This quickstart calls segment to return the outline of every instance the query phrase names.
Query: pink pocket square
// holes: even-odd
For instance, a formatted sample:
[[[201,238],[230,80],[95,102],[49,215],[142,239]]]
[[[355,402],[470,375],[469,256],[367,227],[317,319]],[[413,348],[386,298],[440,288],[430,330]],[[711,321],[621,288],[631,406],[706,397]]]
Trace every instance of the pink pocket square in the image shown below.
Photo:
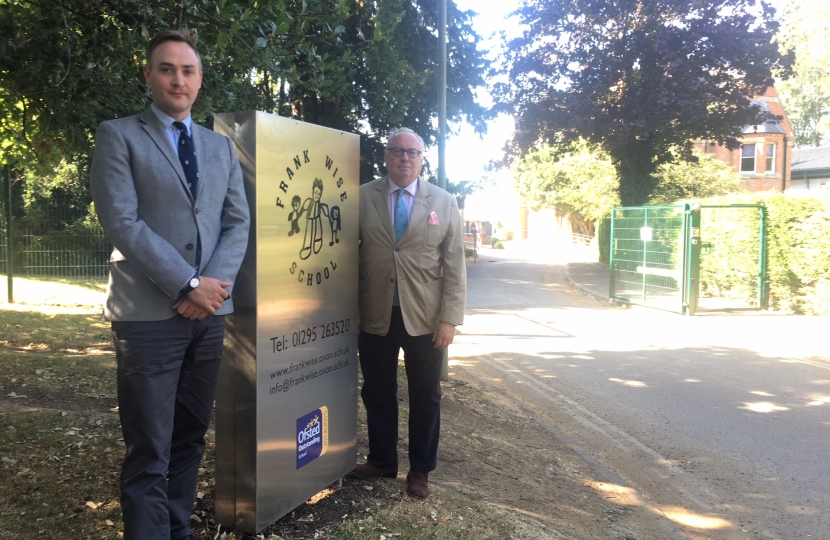
[[[438,217],[436,213],[434,211],[432,212],[431,212],[428,218],[428,224],[435,225],[440,225],[440,222]]]

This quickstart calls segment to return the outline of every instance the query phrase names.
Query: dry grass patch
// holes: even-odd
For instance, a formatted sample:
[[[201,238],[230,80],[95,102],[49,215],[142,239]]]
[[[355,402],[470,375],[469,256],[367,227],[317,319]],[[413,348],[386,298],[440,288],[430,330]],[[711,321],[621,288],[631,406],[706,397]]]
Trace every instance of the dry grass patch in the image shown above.
[[[520,539],[535,540],[560,537],[535,521],[522,519],[512,513],[488,504],[470,499],[458,493],[432,485],[428,501],[417,501],[405,495],[400,489],[405,489],[405,484],[400,480],[380,486],[374,498],[385,502],[376,502],[374,508],[370,507],[354,519],[346,521],[331,535],[338,540],[376,540],[380,538],[406,540],[435,539],[451,540]]]
[[[0,415],[0,461],[0,540],[29,538],[35,532],[45,538],[60,538],[67,531],[73,531],[73,538],[117,538],[116,523],[120,522],[120,507],[117,501],[117,473],[123,452],[119,422],[116,414],[86,411],[64,411],[25,406],[10,406],[4,402]]]

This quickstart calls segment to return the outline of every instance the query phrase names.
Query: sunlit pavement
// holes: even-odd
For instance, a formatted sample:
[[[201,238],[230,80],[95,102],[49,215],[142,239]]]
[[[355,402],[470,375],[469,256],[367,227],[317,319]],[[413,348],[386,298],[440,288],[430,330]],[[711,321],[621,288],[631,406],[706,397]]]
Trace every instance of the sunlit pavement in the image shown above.
[[[830,446],[830,350],[827,318],[792,316],[776,313],[706,314],[692,317],[636,306],[625,309],[601,303],[574,292],[561,277],[568,260],[590,260],[590,252],[580,248],[515,243],[504,250],[481,250],[481,262],[469,266],[468,316],[450,350],[451,370],[462,368],[517,399],[576,443],[575,447],[611,471],[603,486],[612,491],[636,490],[661,515],[695,538],[819,538],[830,526],[830,519],[822,509],[830,508],[830,474],[822,456]]]
[[[486,323],[489,327],[498,324],[503,328],[502,334],[527,332],[526,325],[527,319],[543,325],[554,325],[559,333],[574,330],[590,320],[595,327],[587,333],[579,332],[572,336],[578,342],[588,340],[581,345],[596,349],[623,351],[641,347],[644,341],[652,347],[725,346],[750,350],[764,356],[795,359],[830,359],[830,339],[825,338],[830,328],[830,317],[796,316],[781,312],[700,313],[692,317],[641,306],[612,307],[590,299],[583,301],[571,299],[567,317],[556,317],[567,303],[559,298],[547,299],[530,295],[520,317],[511,314],[496,323],[491,319]],[[590,262],[596,260],[594,248],[564,244],[547,244],[525,241],[512,243],[508,249],[499,250],[488,248],[480,249],[480,263],[499,262],[514,264],[521,262],[558,268],[548,268],[544,275],[546,282],[537,284],[554,293],[568,288],[559,278],[567,262]],[[472,284],[468,300],[468,308],[477,309],[494,306],[480,302],[478,296],[486,296],[493,291],[476,289]],[[472,312],[467,322],[460,330],[465,334],[481,334],[475,328],[482,316]],[[580,276],[572,272],[569,277],[578,284]],[[473,271],[473,280],[479,275]]]

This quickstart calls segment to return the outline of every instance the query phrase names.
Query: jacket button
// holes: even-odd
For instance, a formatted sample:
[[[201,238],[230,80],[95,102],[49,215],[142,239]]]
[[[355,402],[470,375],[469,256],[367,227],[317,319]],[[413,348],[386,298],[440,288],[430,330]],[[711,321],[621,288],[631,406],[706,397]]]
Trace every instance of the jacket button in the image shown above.
[[[199,212],[201,211],[197,208],[195,208],[195,214],[201,213]]]
[[[393,278],[394,279],[390,279],[390,283],[395,283],[395,279]]]
[[[193,245],[192,243],[188,243],[186,246],[187,251],[188,250],[192,250],[194,246]]]
[[[400,248],[395,248],[396,253],[397,252],[400,252]]]

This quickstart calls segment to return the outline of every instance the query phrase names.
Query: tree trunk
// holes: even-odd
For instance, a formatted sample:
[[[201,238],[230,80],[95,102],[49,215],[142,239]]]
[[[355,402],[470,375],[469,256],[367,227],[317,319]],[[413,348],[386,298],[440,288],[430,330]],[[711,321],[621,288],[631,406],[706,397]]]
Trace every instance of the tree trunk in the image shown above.
[[[647,203],[657,184],[654,174],[657,168],[653,146],[647,141],[632,140],[619,146],[608,145],[608,151],[611,156],[619,178],[619,193],[622,206],[641,206]]]

